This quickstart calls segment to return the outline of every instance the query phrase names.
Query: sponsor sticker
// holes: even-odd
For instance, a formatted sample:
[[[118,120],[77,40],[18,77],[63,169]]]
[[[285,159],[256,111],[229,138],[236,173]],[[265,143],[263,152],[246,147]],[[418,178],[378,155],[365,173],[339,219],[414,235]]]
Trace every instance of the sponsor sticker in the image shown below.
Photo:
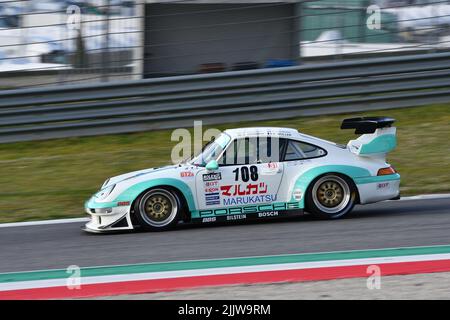
[[[256,183],[252,184],[252,183],[245,185],[241,185],[237,184],[233,185],[226,185],[220,186],[221,194],[224,196],[237,196],[250,195],[265,194],[267,193],[268,187],[266,183],[262,182],[258,183]]]
[[[311,160],[305,159],[303,160],[297,160],[291,161],[287,161],[286,164],[288,167],[304,165],[311,162]]]
[[[193,177],[194,175],[195,174],[191,171],[184,171],[180,172],[180,177],[182,178]]]
[[[216,192],[212,193],[205,193],[205,199],[206,205],[216,205],[220,204],[220,197],[219,192]]]
[[[217,181],[208,181],[204,183],[205,187],[217,187],[219,184],[219,182]]]
[[[389,182],[386,182],[382,183],[378,183],[377,188],[378,189],[383,189],[388,187],[389,186]]]
[[[216,217],[204,217],[206,218],[202,218],[202,221],[203,223],[214,222],[216,221]]]
[[[298,201],[301,200],[302,196],[302,191],[299,189],[295,189],[293,193],[293,198]]]
[[[211,181],[220,180],[222,179],[221,174],[222,173],[211,173],[207,174],[203,174],[203,181]]]
[[[228,206],[249,204],[267,202],[275,202],[277,198],[277,194],[274,194],[270,195],[260,195],[242,196],[227,198],[223,199],[223,205]]]
[[[269,211],[265,212],[260,212],[258,213],[258,217],[272,217],[277,216],[279,215],[278,211]]]
[[[242,220],[247,218],[248,217],[244,214],[233,214],[235,215],[231,215],[227,216],[227,220]]]
[[[260,170],[262,175],[274,175],[281,172],[280,168],[280,164],[277,162],[270,162],[260,168],[262,169]]]
[[[267,164],[267,167],[270,169],[278,169],[278,165],[279,167],[278,163],[274,162],[271,162]]]

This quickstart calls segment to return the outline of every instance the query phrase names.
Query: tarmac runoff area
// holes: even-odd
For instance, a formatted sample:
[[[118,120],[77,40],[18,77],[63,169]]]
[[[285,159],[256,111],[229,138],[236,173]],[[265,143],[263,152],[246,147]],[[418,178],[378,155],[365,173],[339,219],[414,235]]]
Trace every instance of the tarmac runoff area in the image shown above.
[[[132,295],[124,295],[105,297],[98,297],[94,299],[107,299],[116,300],[120,299],[131,300],[176,300],[181,299],[206,300],[251,299],[262,300],[266,299],[283,300],[330,300],[334,299],[353,300],[411,299],[416,300],[429,299],[450,300],[450,272],[407,275],[381,277],[380,288],[368,289],[368,278],[358,278],[309,282],[283,283],[227,286],[219,287],[212,287],[189,290]]]
[[[82,221],[33,223],[8,225],[1,229],[2,239],[0,246],[0,299],[55,299],[115,296],[120,298],[157,299],[382,299],[449,299],[450,247],[450,197],[433,195],[431,199],[424,196],[410,198],[406,201],[389,201],[357,208],[354,215],[346,219],[331,221],[302,220],[239,224],[204,228],[187,226],[171,232],[91,236],[79,231]],[[80,266],[80,290],[72,290],[67,285],[67,266]],[[381,274],[381,289],[368,290],[366,285],[369,269],[379,266]],[[149,251],[148,242],[156,244]]]

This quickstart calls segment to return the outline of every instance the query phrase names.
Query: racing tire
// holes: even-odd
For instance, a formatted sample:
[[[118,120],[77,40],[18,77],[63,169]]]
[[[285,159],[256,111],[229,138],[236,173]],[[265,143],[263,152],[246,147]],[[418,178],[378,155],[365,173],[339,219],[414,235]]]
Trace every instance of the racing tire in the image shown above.
[[[157,188],[148,190],[141,195],[139,197],[135,202],[134,207],[135,216],[142,230],[161,231],[169,229],[175,226],[180,219],[181,213],[181,202],[179,197],[176,193],[164,188]]]
[[[356,188],[353,182],[347,177],[334,173],[332,174],[326,174],[315,179],[311,184],[306,195],[306,211],[310,212],[315,217],[322,219],[334,219],[341,218],[352,210],[356,202],[357,196]]]

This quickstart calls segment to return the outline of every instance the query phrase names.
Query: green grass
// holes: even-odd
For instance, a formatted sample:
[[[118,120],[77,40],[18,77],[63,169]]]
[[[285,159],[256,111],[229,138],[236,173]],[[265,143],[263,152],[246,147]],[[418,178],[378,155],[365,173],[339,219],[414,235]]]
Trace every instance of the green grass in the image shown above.
[[[170,163],[171,148],[179,142],[170,140],[172,130],[164,130],[140,133],[64,139],[35,142],[26,142],[0,145],[0,222],[25,221],[29,220],[83,216],[83,203],[108,177],[131,171]],[[398,129],[398,148],[388,155],[388,160],[402,175],[401,191],[403,195],[450,192],[450,105],[431,106],[373,112],[369,115],[388,115],[397,119],[396,125]],[[341,120],[356,114],[340,115],[238,123],[216,126],[220,130],[228,128],[246,126],[279,126],[296,128],[305,133],[340,143],[344,143],[356,137],[351,130],[339,130]],[[357,115],[368,115],[366,112]]]

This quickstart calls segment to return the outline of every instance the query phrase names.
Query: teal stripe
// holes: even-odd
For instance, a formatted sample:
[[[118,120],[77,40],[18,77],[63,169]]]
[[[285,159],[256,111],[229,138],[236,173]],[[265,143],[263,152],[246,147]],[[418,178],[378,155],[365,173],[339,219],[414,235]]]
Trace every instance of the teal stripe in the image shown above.
[[[416,255],[435,254],[443,254],[450,253],[450,245],[444,246],[418,247],[406,248],[384,249],[369,250],[347,251],[323,253],[296,254],[288,255],[268,256],[222,259],[172,262],[155,263],[132,265],[81,268],[81,277],[115,275],[154,272],[171,271],[190,270],[214,268],[233,267],[290,263],[312,262],[334,260],[359,259]],[[63,269],[59,270],[50,270],[0,274],[0,283],[20,281],[45,280],[66,278],[70,275]]]
[[[224,212],[230,212],[227,214],[220,214],[222,216],[244,214],[251,214],[260,212],[273,211],[281,211],[280,216],[283,216],[283,214],[290,210],[297,210],[302,209],[297,202],[275,202],[273,203],[261,203],[253,205],[236,206],[232,207],[214,209],[217,210],[221,210]],[[216,217],[220,215],[215,215],[214,210],[195,210],[191,212],[191,217],[193,218]],[[205,211],[208,211],[209,213],[205,215]],[[202,215],[199,213],[203,211]]]
[[[394,134],[384,134],[375,138],[371,141],[362,145],[359,154],[368,154],[383,153],[387,153],[395,149],[397,142],[396,135]]]
[[[119,202],[124,201],[128,201],[132,202],[143,192],[148,189],[159,186],[171,186],[176,188],[182,192],[187,202],[190,211],[196,210],[195,204],[194,197],[190,188],[187,184],[183,182],[173,178],[157,178],[135,184],[130,187],[121,193],[114,201]]]
[[[97,202],[96,203],[95,198],[92,197],[92,198],[85,202],[85,208],[92,209],[108,208],[117,207],[117,202]]]
[[[371,183],[382,182],[391,181],[400,180],[400,176],[397,172],[396,174],[379,176],[363,177],[358,178],[354,178],[355,183],[358,184],[364,184]]]
[[[369,177],[371,174],[367,169],[360,167],[344,165],[326,165],[324,166],[315,167],[303,173],[299,177],[296,181],[292,190],[291,201],[295,201],[294,191],[298,189],[302,191],[303,194],[305,194],[309,185],[310,185],[312,181],[321,175],[328,173],[339,173],[347,175],[353,179],[361,177]],[[300,201],[300,207],[302,208],[306,207],[304,206],[305,196]]]
[[[113,202],[97,202],[94,197],[90,198],[85,204],[85,208],[92,209],[107,208],[112,207],[116,207],[118,202],[128,202],[132,203],[141,193],[150,188],[164,185],[171,186],[176,188],[182,192],[187,202],[188,206],[191,211],[195,210],[195,206],[194,197],[188,185],[181,181],[171,178],[158,178],[138,183],[128,188],[115,198]]]

